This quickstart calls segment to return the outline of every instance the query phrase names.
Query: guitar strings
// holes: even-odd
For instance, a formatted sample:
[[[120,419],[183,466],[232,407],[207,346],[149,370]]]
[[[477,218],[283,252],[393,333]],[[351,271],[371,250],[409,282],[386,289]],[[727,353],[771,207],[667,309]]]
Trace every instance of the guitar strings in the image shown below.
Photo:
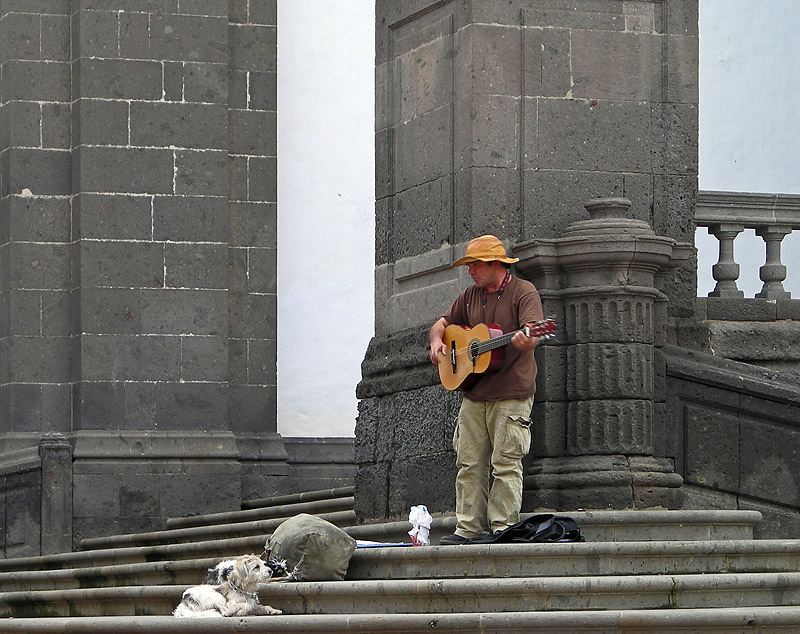
[[[509,333],[490,339],[483,341],[471,341],[468,346],[461,348],[455,348],[455,354],[456,358],[466,355],[474,359],[483,354],[501,346],[496,344],[497,340],[504,337],[509,337],[509,341],[517,331],[513,333]],[[547,329],[542,327],[552,320],[550,319],[545,319],[535,324],[531,329],[531,336],[547,337],[549,335],[543,334],[537,335],[533,333],[540,332],[544,333]],[[474,355],[472,349],[474,345],[476,352]]]

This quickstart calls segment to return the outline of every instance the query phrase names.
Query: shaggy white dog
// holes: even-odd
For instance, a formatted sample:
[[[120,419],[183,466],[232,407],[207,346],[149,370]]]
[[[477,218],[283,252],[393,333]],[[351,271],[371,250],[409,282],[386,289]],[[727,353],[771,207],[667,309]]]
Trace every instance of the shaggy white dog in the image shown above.
[[[214,568],[209,570],[207,584],[188,588],[183,594],[181,602],[172,614],[178,618],[215,617],[267,615],[281,614],[280,610],[260,604],[256,589],[259,583],[267,582],[273,574],[273,569],[255,555],[246,555],[233,560],[222,561]]]

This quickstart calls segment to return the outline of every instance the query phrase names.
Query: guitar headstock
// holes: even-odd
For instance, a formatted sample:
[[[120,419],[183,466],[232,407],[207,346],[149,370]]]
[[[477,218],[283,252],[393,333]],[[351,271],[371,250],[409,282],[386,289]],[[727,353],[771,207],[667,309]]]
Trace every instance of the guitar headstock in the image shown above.
[[[538,337],[544,339],[550,338],[554,336],[556,325],[555,321],[553,319],[549,318],[537,322],[528,327],[528,337]]]

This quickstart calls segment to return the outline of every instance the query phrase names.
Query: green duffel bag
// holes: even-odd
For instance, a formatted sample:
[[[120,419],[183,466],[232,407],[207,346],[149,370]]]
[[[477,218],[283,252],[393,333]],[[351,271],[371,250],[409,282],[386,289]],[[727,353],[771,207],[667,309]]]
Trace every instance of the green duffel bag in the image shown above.
[[[345,577],[350,560],[356,548],[356,540],[330,522],[309,514],[299,514],[281,523],[266,542],[267,559],[271,560],[275,558],[285,560],[291,578],[298,581],[312,581],[341,580]]]

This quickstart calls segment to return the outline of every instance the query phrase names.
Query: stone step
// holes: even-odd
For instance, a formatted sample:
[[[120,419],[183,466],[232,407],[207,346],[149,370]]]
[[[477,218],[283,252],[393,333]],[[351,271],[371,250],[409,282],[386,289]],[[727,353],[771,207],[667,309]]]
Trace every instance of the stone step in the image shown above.
[[[0,573],[0,587],[4,592],[32,590],[52,590],[147,585],[198,584],[204,581],[207,571],[221,561],[225,557],[195,558],[183,560],[146,562],[55,570],[30,570]]]
[[[641,511],[582,511],[566,513],[577,521],[587,541],[610,541],[752,539],[754,527],[761,521],[761,514],[756,511],[723,510],[717,511],[692,511],[645,510]],[[269,535],[285,518],[279,518],[239,522],[234,512],[226,518],[229,523],[81,540],[81,550],[164,544],[193,541],[202,541],[258,534]],[[385,541],[390,542],[410,542],[408,532],[412,526],[406,521],[385,522],[357,525],[355,513],[351,510],[316,514],[341,527],[357,539]],[[451,515],[435,516],[431,528],[432,543],[436,543],[441,536],[453,533],[456,519]],[[525,518],[531,514],[521,514]]]
[[[761,514],[756,511],[722,510],[644,510],[640,511],[581,511],[560,513],[574,517],[588,541],[599,541],[752,539],[754,527],[761,521]],[[89,550],[229,538],[258,534],[270,534],[283,520],[302,512],[313,512],[309,506],[303,510],[298,506],[290,513],[269,519],[254,519],[249,514],[253,511],[240,511],[218,514],[216,524],[190,525],[194,517],[168,520],[175,528],[168,530],[83,539],[80,543],[80,550]],[[313,513],[345,529],[358,539],[378,539],[382,541],[409,541],[408,532],[410,526],[407,521],[372,523],[355,526],[356,522],[352,498],[340,498],[332,501],[311,503],[329,504],[345,510]],[[434,541],[455,529],[455,518],[450,514],[434,517],[431,534]],[[185,528],[178,527],[185,520]],[[529,512],[520,516],[527,517]]]
[[[686,574],[699,573],[800,572],[800,540],[722,540],[718,541],[649,542],[597,542],[541,544],[510,544],[357,549],[350,561],[347,580],[493,577],[633,575]]]
[[[473,545],[454,547],[434,547],[360,548],[353,554],[347,574],[347,580],[502,577],[689,574],[700,573],[794,572],[800,570],[800,540],[728,540],[724,541],[656,542]],[[0,572],[0,587],[5,591],[44,590],[109,587],[131,585],[201,584],[208,569],[216,565],[222,557],[211,557],[180,560],[144,562],[55,570]]]
[[[433,631],[461,634],[644,634],[796,634],[800,629],[800,607],[748,607],[747,608],[596,611],[570,612],[559,611],[533,612],[400,614],[396,615],[378,614],[282,616],[217,619],[175,619],[171,617],[142,616],[78,618],[63,617],[45,618],[22,618],[3,621],[1,630],[10,634],[154,634],[182,633],[205,634],[271,633],[290,634],[428,634]]]
[[[287,517],[239,522],[223,523],[215,525],[131,534],[80,540],[80,550],[93,550],[136,546],[172,544],[259,535],[265,536],[271,534]],[[351,510],[340,511],[329,513],[321,513],[317,515],[341,527],[353,525],[357,520],[351,504]]]
[[[232,523],[238,523],[257,520],[278,518],[287,519],[301,513],[320,515],[322,514],[348,510],[352,511],[354,507],[354,496],[330,498],[313,501],[261,507],[246,510],[167,519],[167,529],[176,529]]]
[[[91,541],[93,549],[45,556],[0,559],[0,572],[31,570],[57,570],[85,567],[179,560],[193,558],[227,557],[250,553],[258,554],[262,552],[267,537],[282,520],[263,520],[244,524],[231,531],[224,526],[185,529],[192,541],[180,541],[187,533],[179,530],[117,536]],[[760,513],[753,511],[598,511],[570,513],[578,522],[588,542],[691,540],[729,540],[752,539],[753,529],[760,519]],[[409,522],[403,521],[347,526],[335,521],[356,539],[389,542],[408,542]],[[452,533],[455,527],[455,517],[435,517],[431,529],[432,542],[436,544],[441,536]],[[355,522],[354,515],[345,512],[345,524]],[[231,532],[246,532],[247,537],[230,537]],[[168,534],[178,543],[162,543]]]
[[[265,540],[263,535],[249,537],[165,545],[82,551],[34,557],[0,559],[0,572],[44,570],[48,571],[84,567],[170,561],[214,557],[221,559],[251,553],[258,554],[263,551]]]
[[[704,574],[641,576],[617,576],[490,578],[396,580],[365,581],[278,583],[265,584],[260,591],[261,601],[291,614],[354,614],[368,612],[392,613],[544,611],[551,610],[589,610],[783,606],[800,606],[800,572],[782,573]]]
[[[242,509],[246,510],[265,507],[316,501],[333,498],[348,497],[353,497],[355,492],[355,487],[351,486],[336,488],[302,492],[249,500],[242,502]]]
[[[682,575],[491,578],[269,583],[258,588],[261,602],[280,609],[287,614],[407,614],[573,610],[619,610],[757,607],[800,605],[800,572],[781,573],[701,574]],[[64,616],[169,615],[181,598],[186,585],[162,585],[38,591],[0,592],[0,617],[22,618]]]
[[[727,510],[646,510],[610,511],[588,511],[558,512],[576,520],[585,539],[592,542],[722,540],[753,539],[754,529],[761,521],[761,513],[757,511]],[[388,542],[410,541],[408,535],[410,525],[406,520],[376,524],[367,524],[354,526],[344,529],[356,539],[373,540]],[[431,528],[432,543],[437,544],[439,538],[454,531],[457,523],[453,515],[434,516]],[[521,518],[527,518],[532,513],[522,513]]]

